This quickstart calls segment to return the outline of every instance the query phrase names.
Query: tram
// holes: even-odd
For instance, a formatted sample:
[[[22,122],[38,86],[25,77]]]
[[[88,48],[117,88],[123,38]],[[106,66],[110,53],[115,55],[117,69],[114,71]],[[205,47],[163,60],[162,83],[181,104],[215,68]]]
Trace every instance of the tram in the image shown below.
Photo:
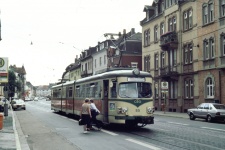
[[[141,71],[137,69],[131,69],[127,70],[125,69],[123,70],[114,70],[91,76],[53,86],[52,90],[51,109],[57,112],[61,112],[78,116],[80,116],[81,108],[85,98],[92,98],[97,107],[100,111],[100,113],[97,117],[97,120],[103,124],[124,124],[130,126],[140,126],[142,127],[148,124],[154,124],[154,109],[152,91],[152,77],[150,73]]]

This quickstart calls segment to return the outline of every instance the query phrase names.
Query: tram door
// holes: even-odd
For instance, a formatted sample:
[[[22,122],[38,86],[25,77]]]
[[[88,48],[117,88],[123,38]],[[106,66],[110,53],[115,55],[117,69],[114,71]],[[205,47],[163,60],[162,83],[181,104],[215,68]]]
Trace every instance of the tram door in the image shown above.
[[[108,91],[109,85],[109,80],[103,80],[103,91],[104,91],[103,95],[104,93],[103,98],[103,109],[104,113],[103,122],[109,123],[108,122],[108,101],[109,89]]]

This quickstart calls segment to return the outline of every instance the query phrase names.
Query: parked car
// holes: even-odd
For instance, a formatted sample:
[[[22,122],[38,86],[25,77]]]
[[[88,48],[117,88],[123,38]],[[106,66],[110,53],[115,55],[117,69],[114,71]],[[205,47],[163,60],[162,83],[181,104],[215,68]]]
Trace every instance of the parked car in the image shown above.
[[[225,121],[225,106],[224,104],[212,103],[204,103],[200,104],[197,108],[188,109],[188,111],[187,112],[190,118],[190,120],[195,120],[195,118],[199,118],[206,119],[207,122],[212,122],[214,120],[220,120]]]
[[[18,109],[22,109],[26,110],[26,105],[24,101],[25,100],[19,99],[14,99],[12,102],[12,109],[14,110]]]
[[[25,97],[25,101],[30,101],[32,100],[28,97]]]
[[[40,98],[36,97],[35,96],[34,101],[38,101],[39,99]]]

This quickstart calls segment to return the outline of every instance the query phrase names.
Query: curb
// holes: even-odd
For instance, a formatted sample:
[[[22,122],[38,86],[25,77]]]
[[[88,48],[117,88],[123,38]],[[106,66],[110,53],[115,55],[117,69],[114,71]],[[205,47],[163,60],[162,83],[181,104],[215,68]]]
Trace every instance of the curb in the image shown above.
[[[16,128],[15,121],[14,114],[13,110],[11,110],[13,121],[13,128],[15,136],[16,144],[17,150],[21,150],[21,145],[20,145],[18,133]]]

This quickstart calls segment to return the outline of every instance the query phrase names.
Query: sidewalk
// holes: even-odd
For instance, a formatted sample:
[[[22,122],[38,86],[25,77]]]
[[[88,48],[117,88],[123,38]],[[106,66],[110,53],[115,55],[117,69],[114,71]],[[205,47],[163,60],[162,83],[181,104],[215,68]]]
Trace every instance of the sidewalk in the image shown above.
[[[8,111],[8,116],[4,116],[4,112],[0,112],[2,115],[3,113],[3,127],[1,131],[0,129],[0,149],[3,150],[8,149],[13,150],[17,150],[16,140],[15,133],[15,124],[14,120],[13,113],[10,108]]]
[[[22,131],[18,120],[17,117],[12,110],[13,109],[9,109],[8,112],[8,116],[4,116],[3,123],[3,128],[4,129],[0,130],[0,150],[9,150],[7,149],[14,150],[29,150],[29,147],[24,136]],[[169,112],[157,111],[154,112],[155,117],[157,117],[157,115],[173,117],[185,118],[189,118],[190,117],[186,114],[188,113]],[[4,115],[4,113],[0,112],[1,113]],[[19,136],[18,134],[19,132]]]
[[[156,112],[155,110],[154,115],[157,116],[157,115],[164,116],[174,117],[181,118],[189,118],[188,114],[186,113],[172,112],[157,111]]]

